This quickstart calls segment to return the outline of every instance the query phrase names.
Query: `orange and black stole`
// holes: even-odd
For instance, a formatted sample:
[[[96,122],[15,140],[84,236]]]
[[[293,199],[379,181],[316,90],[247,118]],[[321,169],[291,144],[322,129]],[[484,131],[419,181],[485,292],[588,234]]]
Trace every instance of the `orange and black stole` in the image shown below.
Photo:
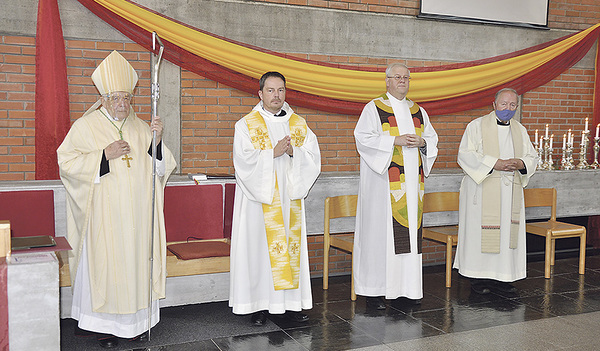
[[[402,150],[402,146],[395,146],[393,153],[392,160],[388,169],[388,173],[390,186],[393,229],[395,254],[403,254],[411,252],[406,194],[405,170]],[[393,136],[398,136],[399,132],[393,110],[385,94],[374,101],[381,121],[384,133],[388,133]],[[422,224],[423,204],[422,200],[424,191],[424,175],[422,163],[420,157],[418,157],[419,174],[418,209],[417,220],[418,218],[417,241],[418,254],[422,253]],[[422,112],[415,102],[410,109],[412,120],[414,124],[416,134],[420,136],[424,129]]]

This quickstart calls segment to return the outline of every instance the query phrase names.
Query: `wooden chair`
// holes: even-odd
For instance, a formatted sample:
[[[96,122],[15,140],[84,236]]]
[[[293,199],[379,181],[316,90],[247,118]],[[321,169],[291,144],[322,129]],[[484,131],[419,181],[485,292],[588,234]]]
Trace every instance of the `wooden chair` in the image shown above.
[[[328,197],[325,199],[324,216],[324,250],[323,287],[324,291],[328,289],[329,265],[329,252],[331,247],[348,252],[352,255],[353,249],[353,245],[354,239],[353,232],[330,234],[330,219],[345,217],[356,217],[357,195],[341,195],[343,196]],[[354,289],[353,272],[351,278],[351,300],[356,301],[356,295]],[[346,234],[352,234],[351,236]]]
[[[451,287],[452,261],[453,256],[452,247],[457,245],[458,239],[458,225],[446,225],[448,226],[423,227],[422,234],[424,239],[428,239],[434,241],[446,244],[446,251],[445,255],[446,263],[446,288]],[[423,205],[423,213],[450,211],[459,211],[459,192],[434,192],[424,194]]]
[[[585,270],[586,228],[583,226],[575,225],[556,221],[556,205],[557,193],[555,188],[534,188],[530,189],[524,189],[524,195],[525,207],[551,207],[551,215],[549,221],[526,223],[526,232],[537,235],[546,237],[545,248],[545,271],[544,275],[546,279],[550,279],[551,267],[555,262],[555,240],[563,238],[580,237],[579,267],[579,274],[583,275]]]

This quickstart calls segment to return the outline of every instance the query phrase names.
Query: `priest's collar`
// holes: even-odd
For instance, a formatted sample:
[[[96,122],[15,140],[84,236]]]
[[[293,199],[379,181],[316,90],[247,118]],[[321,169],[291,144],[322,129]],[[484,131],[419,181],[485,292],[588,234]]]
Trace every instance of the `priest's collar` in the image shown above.
[[[500,119],[496,118],[497,124],[501,126],[506,126],[510,125],[510,120],[506,121],[501,121]]]
[[[402,100],[401,100],[393,96],[391,93],[387,92],[386,93],[386,94],[389,100],[392,101],[404,102],[407,101],[405,96]]]
[[[282,117],[288,117],[293,112],[287,103],[285,101],[281,109],[276,113],[275,114],[265,109],[261,100],[256,107],[260,112],[269,117],[273,117],[277,118]]]

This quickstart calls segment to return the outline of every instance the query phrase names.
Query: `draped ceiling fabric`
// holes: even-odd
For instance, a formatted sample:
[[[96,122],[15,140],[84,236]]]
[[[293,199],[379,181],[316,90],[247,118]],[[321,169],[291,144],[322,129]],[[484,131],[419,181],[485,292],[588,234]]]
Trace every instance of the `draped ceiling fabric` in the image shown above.
[[[221,37],[177,21],[128,0],[77,0],[91,11],[131,39],[147,49],[151,50],[151,32],[155,30],[165,45],[164,58],[183,68],[213,80],[252,94],[257,94],[257,79],[266,71],[275,70],[284,74],[288,80],[286,99],[290,104],[334,113],[358,115],[364,104],[385,91],[384,71],[346,65],[330,64],[295,58]],[[430,68],[412,68],[411,88],[408,96],[425,107],[430,115],[448,114],[490,105],[496,91],[504,87],[513,87],[521,94],[549,82],[581,59],[589,50],[600,35],[600,23],[591,28],[539,45],[507,54],[481,60]],[[600,94],[595,94],[595,106],[599,106]],[[594,119],[598,123],[600,118],[597,114]]]

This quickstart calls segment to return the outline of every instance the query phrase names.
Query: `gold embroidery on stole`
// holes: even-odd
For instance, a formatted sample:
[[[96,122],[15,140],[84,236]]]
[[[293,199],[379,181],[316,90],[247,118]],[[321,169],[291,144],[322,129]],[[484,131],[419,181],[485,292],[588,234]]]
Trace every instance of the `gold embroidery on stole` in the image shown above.
[[[277,179],[277,174],[275,174],[276,181],[272,204],[263,204],[263,212],[274,285],[275,290],[293,289],[298,288],[300,265],[300,256],[302,221],[302,207],[300,199],[290,200],[290,236],[286,240],[286,235],[282,209]],[[252,143],[255,148],[263,150],[272,148],[266,124],[263,118],[258,111],[253,111],[245,117],[249,130]],[[294,146],[299,147],[303,145],[307,131],[306,121],[293,113],[289,120],[290,134]]]

